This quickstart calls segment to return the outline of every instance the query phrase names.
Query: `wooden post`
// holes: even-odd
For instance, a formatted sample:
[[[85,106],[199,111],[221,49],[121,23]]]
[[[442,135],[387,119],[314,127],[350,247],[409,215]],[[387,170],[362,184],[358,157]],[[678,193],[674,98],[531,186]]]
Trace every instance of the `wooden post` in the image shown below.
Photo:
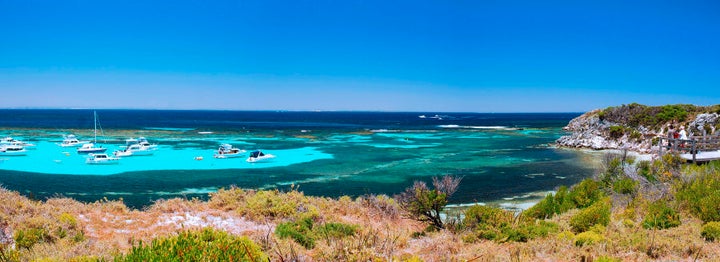
[[[692,146],[691,148],[693,157],[693,164],[697,164],[696,157],[697,152],[696,147],[696,140],[692,139],[694,140],[691,140]]]

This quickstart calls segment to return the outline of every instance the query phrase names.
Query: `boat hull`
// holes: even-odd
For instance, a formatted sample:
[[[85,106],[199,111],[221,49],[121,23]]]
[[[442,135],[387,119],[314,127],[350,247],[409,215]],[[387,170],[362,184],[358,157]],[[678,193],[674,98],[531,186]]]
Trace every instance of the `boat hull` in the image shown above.
[[[23,156],[27,155],[27,151],[25,150],[21,150],[23,151],[8,151],[4,152],[0,151],[0,156]]]
[[[256,157],[249,157],[245,160],[248,162],[252,163],[266,161],[270,159],[276,158],[275,157],[274,155],[266,154],[267,155]]]
[[[77,153],[83,154],[98,153],[103,153],[108,150],[106,149],[108,148],[101,148],[85,149],[79,148],[77,151]]]

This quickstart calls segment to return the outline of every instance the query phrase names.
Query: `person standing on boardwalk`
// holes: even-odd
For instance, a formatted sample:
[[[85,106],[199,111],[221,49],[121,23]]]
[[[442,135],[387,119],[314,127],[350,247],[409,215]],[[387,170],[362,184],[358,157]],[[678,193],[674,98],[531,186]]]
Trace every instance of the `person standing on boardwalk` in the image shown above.
[[[679,139],[683,140],[687,140],[688,138],[687,133],[684,127],[685,126],[681,126],[680,128],[679,135]]]
[[[680,126],[679,136],[680,142],[680,146],[681,148],[685,148],[685,140],[688,140],[687,132],[686,131],[684,127],[685,126]]]

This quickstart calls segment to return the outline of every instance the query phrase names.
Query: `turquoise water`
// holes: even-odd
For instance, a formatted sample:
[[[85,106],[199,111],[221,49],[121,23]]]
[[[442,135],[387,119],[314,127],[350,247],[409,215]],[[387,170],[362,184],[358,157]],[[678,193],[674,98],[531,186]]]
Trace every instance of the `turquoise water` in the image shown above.
[[[153,118],[157,114],[174,114],[174,112],[142,112],[146,122],[124,122],[134,112],[97,112],[105,128],[99,142],[109,148],[108,153],[124,144],[125,138],[143,136],[160,146],[153,156],[123,157],[118,165],[86,165],[84,155],[78,155],[73,148],[58,147],[62,134],[75,133],[83,140],[91,138],[92,127],[71,125],[51,128],[36,123],[66,124],[56,118],[87,114],[74,111],[31,112],[25,117],[17,117],[17,112],[3,119],[19,119],[2,123],[5,127],[0,134],[24,139],[37,144],[37,149],[28,151],[28,156],[0,157],[0,185],[38,199],[59,195],[72,197],[84,201],[121,198],[130,206],[141,207],[161,198],[176,197],[207,197],[207,193],[232,185],[247,188],[263,189],[299,187],[305,194],[335,197],[341,195],[385,194],[392,195],[400,192],[417,180],[430,182],[433,177],[447,174],[464,177],[460,187],[450,202],[459,204],[522,198],[533,192],[552,190],[560,185],[570,185],[594,173],[577,152],[553,148],[550,144],[565,132],[560,129],[575,115],[499,114],[457,114],[454,121],[448,121],[455,115],[443,115],[444,120],[418,118],[416,113],[393,114],[389,113],[326,113],[270,113],[248,120],[246,111],[235,114],[221,112],[222,116],[201,117],[183,114]],[[212,157],[220,143],[228,143],[248,151],[260,149],[277,157],[267,162],[247,163],[244,158],[216,159]],[[77,119],[78,123],[92,122],[92,112],[89,119]],[[203,160],[194,160],[201,155]]]
[[[243,157],[219,159],[213,157],[215,151],[206,149],[188,147],[178,148],[170,146],[159,146],[154,155],[122,157],[118,164],[106,165],[91,165],[84,162],[89,155],[76,153],[76,148],[61,147],[52,142],[41,141],[37,142],[37,149],[29,150],[27,156],[2,157],[0,163],[0,169],[37,173],[67,175],[114,175],[128,172],[170,170],[206,170],[266,168],[292,165],[322,159],[332,158],[332,155],[324,153],[313,147],[307,147],[292,149],[280,149],[263,152],[281,157],[253,163],[246,162],[247,154]],[[111,146],[106,153],[110,154],[116,149],[120,149],[120,146]],[[199,156],[203,160],[196,160]]]

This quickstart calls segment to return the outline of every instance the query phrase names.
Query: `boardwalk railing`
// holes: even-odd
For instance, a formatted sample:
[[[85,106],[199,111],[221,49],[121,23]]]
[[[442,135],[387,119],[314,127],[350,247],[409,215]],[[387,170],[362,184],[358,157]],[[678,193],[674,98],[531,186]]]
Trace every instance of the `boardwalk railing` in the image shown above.
[[[714,151],[720,149],[720,136],[691,136],[690,139],[675,139],[663,137],[659,137],[658,143],[659,155],[663,155],[665,150],[672,152],[676,152],[685,151],[692,154],[692,161],[697,163],[697,153],[705,151]]]

